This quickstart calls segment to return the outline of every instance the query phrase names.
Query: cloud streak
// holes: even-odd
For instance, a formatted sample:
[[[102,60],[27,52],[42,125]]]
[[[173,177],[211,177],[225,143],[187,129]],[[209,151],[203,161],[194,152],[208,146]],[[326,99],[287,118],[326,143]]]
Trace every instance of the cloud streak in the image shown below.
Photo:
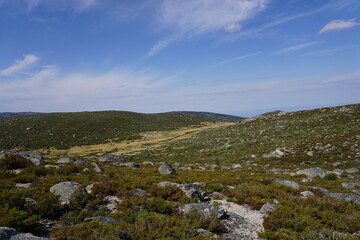
[[[214,66],[226,64],[233,62],[234,62],[246,59],[251,57],[256,56],[260,54],[262,54],[262,52],[255,52],[257,53],[247,54],[249,55],[244,55],[237,57],[225,60],[217,63],[212,66]]]
[[[285,54],[287,53],[296,51],[313,46],[314,45],[316,45],[322,42],[309,42],[311,43],[307,43],[295,45],[288,47],[287,47],[276,52],[274,55],[278,55]]]
[[[8,76],[16,74],[36,63],[39,59],[40,58],[34,55],[25,55],[23,59],[21,60],[16,60],[13,65],[12,65],[5,69],[1,70],[0,71],[0,76]]]
[[[159,6],[158,13],[157,22],[161,29],[166,31],[170,31],[172,36],[178,36],[178,38],[171,37],[172,41],[164,40],[160,40],[152,46],[146,56],[152,56],[158,53],[175,41],[185,38],[191,38],[212,33],[219,31],[234,32],[238,31],[241,27],[240,23],[254,16],[258,13],[266,8],[269,0],[228,0],[224,1],[212,0],[199,0],[195,1],[191,0],[184,0],[180,1],[174,0],[162,0]]]
[[[360,25],[360,23],[358,22],[356,22],[356,18],[351,18],[353,19],[345,20],[333,20],[324,26],[319,32],[319,34],[330,33],[328,32],[338,31],[346,29],[349,29]]]

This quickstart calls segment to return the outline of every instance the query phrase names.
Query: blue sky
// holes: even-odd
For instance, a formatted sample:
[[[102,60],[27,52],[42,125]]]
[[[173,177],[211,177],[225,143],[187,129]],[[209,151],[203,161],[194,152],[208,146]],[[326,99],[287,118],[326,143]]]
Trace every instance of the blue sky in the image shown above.
[[[356,103],[360,103],[360,2],[356,0],[287,0],[143,0],[0,0],[0,111],[38,111],[43,112],[66,111],[124,110],[140,112],[161,112],[177,110],[209,111],[247,116],[274,109],[293,110]]]

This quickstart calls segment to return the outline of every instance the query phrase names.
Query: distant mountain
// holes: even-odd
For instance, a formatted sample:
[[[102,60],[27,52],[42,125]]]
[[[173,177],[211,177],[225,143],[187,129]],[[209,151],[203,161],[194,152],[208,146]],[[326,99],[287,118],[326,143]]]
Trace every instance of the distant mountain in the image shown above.
[[[16,116],[29,115],[42,114],[38,112],[0,112],[0,118],[3,117],[9,117]]]
[[[215,113],[209,112],[205,112],[187,111],[177,111],[174,113],[179,113],[188,114],[205,117],[219,121],[226,122],[234,122],[246,119],[247,118],[236,116],[224,114]]]

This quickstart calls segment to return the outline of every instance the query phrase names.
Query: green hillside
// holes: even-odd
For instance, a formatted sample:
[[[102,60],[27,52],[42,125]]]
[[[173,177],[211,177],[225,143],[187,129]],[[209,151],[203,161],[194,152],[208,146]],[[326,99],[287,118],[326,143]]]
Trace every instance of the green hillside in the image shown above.
[[[204,122],[214,122],[214,120],[198,116],[176,113],[152,114],[144,114],[131,112],[115,111],[104,111],[102,112],[57,113],[42,114],[29,116],[21,116],[2,118],[0,120],[0,149],[8,149],[18,147],[26,149],[33,149],[50,147],[54,147],[58,149],[65,149],[74,146],[104,143],[108,140],[118,141],[136,139],[140,137],[139,133],[149,131],[157,131],[170,130],[193,125],[198,125]]]

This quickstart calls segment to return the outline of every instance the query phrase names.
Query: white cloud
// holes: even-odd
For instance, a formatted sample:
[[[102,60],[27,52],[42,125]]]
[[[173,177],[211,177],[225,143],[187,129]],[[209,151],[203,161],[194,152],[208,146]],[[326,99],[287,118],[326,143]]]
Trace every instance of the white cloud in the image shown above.
[[[288,47],[280,50],[275,53],[275,55],[278,55],[287,53],[300,50],[301,49],[307,48],[320,43],[321,42],[312,42],[308,43],[300,44]]]
[[[18,73],[32,65],[38,61],[39,59],[37,56],[33,55],[25,55],[23,59],[21,60],[16,60],[14,64],[7,68],[2,70],[0,70],[0,76],[7,76],[12,75]]]
[[[342,29],[347,29],[360,25],[360,23],[358,22],[356,22],[356,18],[351,18],[353,19],[345,20],[333,20],[324,26],[319,32],[321,34],[330,32],[335,31],[344,30]]]
[[[237,57],[225,60],[215,64],[215,65],[212,66],[218,65],[221,65],[237,61],[252,57],[258,55],[262,53],[263,52],[255,52],[257,53],[247,54],[249,55],[244,55]]]
[[[196,0],[184,0],[180,1],[176,0],[162,0],[159,7],[157,21],[161,29],[169,31],[176,36],[182,36],[186,38],[190,38],[205,34],[207,34],[222,30],[233,32],[240,30],[241,26],[240,23],[252,17],[264,9],[265,9],[269,0]],[[155,53],[158,53],[171,43],[169,41],[164,44],[164,40],[159,40],[150,50],[146,56],[150,56],[155,54],[149,54],[156,49]]]
[[[241,25],[237,23],[232,23],[234,24],[231,24],[225,27],[224,30],[226,32],[231,33],[239,31],[241,29]]]
[[[60,4],[59,1],[55,0],[27,0],[27,7],[28,11],[29,11],[33,10],[42,5],[44,5],[49,8],[52,9],[61,9],[63,10],[69,8],[74,10],[75,11],[82,11],[90,7],[94,6],[98,4],[97,0],[61,0]]]

